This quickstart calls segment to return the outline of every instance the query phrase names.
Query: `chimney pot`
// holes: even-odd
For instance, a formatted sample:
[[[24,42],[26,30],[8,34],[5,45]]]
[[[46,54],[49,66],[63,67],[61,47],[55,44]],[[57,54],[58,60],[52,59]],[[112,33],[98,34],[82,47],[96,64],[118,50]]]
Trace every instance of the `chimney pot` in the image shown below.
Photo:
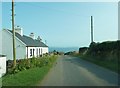
[[[16,26],[18,27],[15,27],[15,32],[21,35],[22,37],[23,35],[23,31],[21,27],[20,26]]]
[[[33,39],[35,39],[34,33],[32,31],[32,34],[31,32],[29,36]]]

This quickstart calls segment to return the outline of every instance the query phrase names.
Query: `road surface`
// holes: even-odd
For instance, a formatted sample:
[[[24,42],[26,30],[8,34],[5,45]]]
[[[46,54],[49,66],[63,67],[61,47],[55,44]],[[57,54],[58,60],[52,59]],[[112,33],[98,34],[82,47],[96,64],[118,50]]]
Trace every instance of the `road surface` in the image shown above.
[[[89,62],[88,62],[76,57],[64,56],[60,56],[57,60],[53,67],[47,75],[43,80],[38,86],[114,86],[118,84],[118,78],[117,74],[111,71],[96,65]]]

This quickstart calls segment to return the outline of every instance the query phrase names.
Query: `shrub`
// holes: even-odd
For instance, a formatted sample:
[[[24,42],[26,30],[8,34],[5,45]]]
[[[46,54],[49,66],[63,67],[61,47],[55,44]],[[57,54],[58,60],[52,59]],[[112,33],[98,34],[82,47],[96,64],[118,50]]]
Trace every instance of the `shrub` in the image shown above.
[[[46,55],[45,56],[36,58],[34,57],[29,59],[25,59],[17,60],[17,64],[15,68],[14,69],[10,68],[11,69],[7,72],[10,74],[14,74],[19,72],[20,71],[25,70],[36,67],[42,67],[46,65],[51,64],[51,63],[55,57],[54,56],[50,56]]]
[[[96,42],[91,43],[88,49],[87,54],[88,55],[95,57],[101,60],[108,60],[112,61],[114,59],[118,59],[116,58],[120,56],[119,50],[120,52],[120,41],[105,41],[107,42],[98,43],[94,43]]]

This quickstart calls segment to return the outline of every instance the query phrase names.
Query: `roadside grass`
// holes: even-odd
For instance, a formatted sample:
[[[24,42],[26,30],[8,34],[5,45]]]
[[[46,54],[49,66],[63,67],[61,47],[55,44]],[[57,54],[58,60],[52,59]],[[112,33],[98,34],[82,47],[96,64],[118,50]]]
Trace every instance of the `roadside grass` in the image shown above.
[[[16,74],[10,75],[8,75],[4,77],[3,77],[2,81],[3,79],[2,85],[5,86],[26,86],[30,85],[28,86],[36,84],[38,81],[42,80],[46,73],[48,72],[49,68],[48,66],[43,66],[45,67],[37,68],[39,67],[35,68],[34,68],[27,70],[22,71]]]
[[[79,58],[93,63],[100,66],[108,69],[117,73],[118,73],[118,69],[120,72],[120,68],[118,66],[118,61],[114,61],[102,60],[99,59],[91,56],[83,55],[75,54],[77,55],[72,55],[78,57],[79,57]]]
[[[57,55],[55,58],[50,61],[52,62],[47,65],[40,67],[36,67],[26,70],[20,71],[19,73],[13,74],[8,74],[3,77],[2,78],[2,86],[34,86],[43,79],[45,75],[49,72],[50,68],[52,67],[54,63],[57,58]]]

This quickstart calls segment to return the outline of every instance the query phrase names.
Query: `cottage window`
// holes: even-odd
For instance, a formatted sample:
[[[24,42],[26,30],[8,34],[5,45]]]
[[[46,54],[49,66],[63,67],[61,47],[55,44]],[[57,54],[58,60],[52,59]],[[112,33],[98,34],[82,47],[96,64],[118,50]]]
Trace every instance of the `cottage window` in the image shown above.
[[[32,56],[32,49],[30,49],[30,56]]]
[[[40,54],[40,47],[39,49],[39,56]]]
[[[34,57],[34,53],[35,49],[33,49],[33,55]]]

